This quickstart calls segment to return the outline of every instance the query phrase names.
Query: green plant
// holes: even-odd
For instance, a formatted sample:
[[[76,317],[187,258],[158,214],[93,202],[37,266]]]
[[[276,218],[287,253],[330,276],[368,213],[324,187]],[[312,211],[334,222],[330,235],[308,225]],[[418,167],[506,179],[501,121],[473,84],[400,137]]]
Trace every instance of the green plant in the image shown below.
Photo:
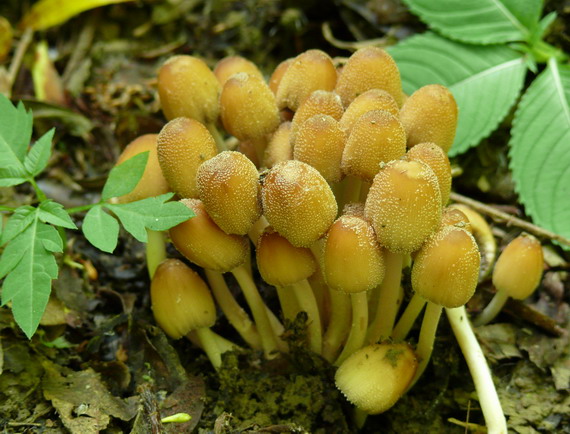
[[[21,102],[16,108],[5,96],[0,96],[0,187],[10,187],[29,182],[36,194],[35,206],[23,205],[16,208],[0,205],[0,211],[12,215],[3,223],[0,245],[4,246],[0,260],[0,278],[4,278],[1,297],[3,306],[10,302],[15,321],[29,338],[35,333],[51,293],[51,281],[58,277],[58,266],[56,254],[64,251],[66,235],[64,229],[77,230],[76,225],[70,215],[87,211],[81,228],[85,236],[95,247],[107,252],[113,252],[117,244],[119,232],[119,221],[128,232],[141,242],[147,242],[147,230],[164,231],[193,216],[192,211],[179,202],[168,202],[174,194],[170,193],[125,204],[111,204],[110,199],[126,194],[133,190],[143,174],[148,157],[148,152],[137,155],[112,169],[105,185],[99,202],[75,208],[66,209],[60,204],[48,198],[37,184],[36,179],[48,165],[54,133],[54,129],[47,132],[30,147],[33,119],[31,111],[27,111]]]
[[[526,211],[537,224],[566,237],[570,237],[570,197],[565,186],[570,184],[570,105],[570,67],[567,63],[568,55],[543,40],[556,15],[552,12],[541,19],[542,0],[486,0],[475,2],[463,2],[455,0],[405,0],[406,4],[434,31],[411,37],[388,50],[400,67],[404,91],[410,93],[427,84],[438,83],[447,86],[452,92],[459,108],[457,135],[448,156],[456,156],[477,145],[494,131],[516,104],[509,146],[510,166],[517,191]],[[527,89],[523,88],[527,78],[535,79]]]

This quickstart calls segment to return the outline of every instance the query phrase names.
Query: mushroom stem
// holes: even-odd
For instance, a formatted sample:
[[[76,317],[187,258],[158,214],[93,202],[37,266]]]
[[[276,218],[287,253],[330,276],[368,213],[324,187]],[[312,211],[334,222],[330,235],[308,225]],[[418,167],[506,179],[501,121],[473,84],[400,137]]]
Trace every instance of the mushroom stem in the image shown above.
[[[219,346],[217,342],[216,335],[208,328],[200,328],[195,330],[197,336],[207,356],[215,369],[218,370],[221,366],[221,357],[222,351]]]
[[[483,326],[487,324],[495,318],[499,313],[507,301],[509,297],[506,291],[497,291],[493,297],[490,302],[484,309],[472,322],[475,327]]]
[[[166,259],[165,237],[163,231],[156,231],[147,229],[146,261],[150,278],[152,279],[157,268],[160,263]]]
[[[403,257],[402,253],[396,253],[386,250],[385,255],[386,273],[384,279],[380,285],[379,289],[378,302],[375,316],[368,329],[367,338],[368,343],[375,343],[390,336],[393,328],[399,305],[398,298],[400,291],[400,285],[402,269]]]
[[[436,304],[428,300],[423,319],[416,351],[419,361],[418,367],[414,377],[410,384],[410,388],[416,383],[423,373],[431,357],[436,334],[437,328],[442,311],[442,306]]]
[[[348,357],[363,346],[366,336],[368,321],[368,307],[367,294],[366,290],[361,292],[350,294],[352,306],[352,322],[349,336],[343,350],[338,358],[335,362],[335,366],[339,366]]]
[[[348,294],[339,291],[329,290],[331,303],[330,320],[323,339],[323,357],[330,362],[334,360],[339,349],[344,341],[349,330],[351,318],[351,311]]]
[[[318,306],[315,296],[311,287],[306,278],[291,285],[290,288],[294,293],[300,309],[301,310],[306,312],[308,317],[307,324],[309,343],[311,350],[317,354],[322,354],[322,336],[321,323]]]
[[[393,330],[392,335],[392,339],[397,342],[405,339],[409,333],[415,321],[421,312],[426,303],[426,300],[417,294],[415,292],[399,320]]]
[[[507,426],[505,418],[491,374],[484,355],[480,346],[469,323],[465,307],[462,306],[457,308],[446,308],[446,313],[460,347],[470,370],[479,399],[480,404],[489,434],[507,434]]]
[[[291,297],[289,292],[285,287],[275,286],[280,303],[283,316],[286,320],[293,321],[297,315],[302,309],[300,309],[296,299],[293,297]]]
[[[217,147],[219,153],[220,152],[227,151],[228,149],[225,141],[219,130],[215,124],[216,123],[211,123],[209,122],[205,124],[205,125],[208,130],[214,139]]]
[[[338,208],[342,209],[344,205],[349,203],[360,202],[360,194],[363,183],[361,179],[355,176],[348,176],[346,180],[345,188],[343,194],[343,204]]]
[[[252,348],[257,350],[261,349],[261,340],[256,328],[249,316],[237,302],[228,287],[223,277],[222,273],[213,270],[205,269],[206,277],[215,299],[224,314],[230,323],[236,330],[247,344]]]
[[[277,338],[274,332],[267,313],[266,307],[260,295],[256,286],[246,268],[241,265],[231,271],[240,286],[249,305],[261,339],[262,347],[267,358],[274,358],[278,350],[278,345]]]

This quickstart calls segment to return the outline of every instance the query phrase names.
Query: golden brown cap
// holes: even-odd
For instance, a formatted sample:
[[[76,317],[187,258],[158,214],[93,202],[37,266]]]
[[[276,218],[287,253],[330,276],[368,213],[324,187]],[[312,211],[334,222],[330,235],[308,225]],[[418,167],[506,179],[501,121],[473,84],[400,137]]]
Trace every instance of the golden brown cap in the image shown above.
[[[400,74],[396,64],[391,56],[385,50],[375,47],[366,47],[360,49],[353,53],[344,66],[342,72],[339,76],[335,90],[341,97],[345,107],[348,107],[357,96],[371,89],[380,89],[389,93],[401,107],[402,99],[402,92]]]
[[[384,165],[374,179],[365,204],[365,215],[371,222],[381,245],[392,252],[410,253],[418,249],[428,237],[439,228],[441,220],[441,196],[436,176],[430,168],[423,163],[414,161],[396,160]]]
[[[205,126],[196,120],[187,118],[176,118],[166,124],[160,132],[157,138],[157,149],[159,163],[165,178],[173,191],[185,198],[198,197],[198,190],[195,177],[199,166],[204,162],[218,154],[215,141]]]
[[[294,159],[304,162],[317,169],[328,183],[339,182],[343,176],[341,169],[341,161],[346,140],[346,136],[344,132],[340,127],[339,122],[329,115],[317,114],[308,119],[303,123],[298,131],[293,151]]]
[[[179,55],[171,58],[164,63],[158,74],[158,89],[163,112],[168,120],[180,117],[187,117],[203,123],[212,123],[217,120],[219,113],[219,103],[220,85],[215,75],[203,61],[195,57],[186,55]]]
[[[294,58],[290,58],[283,61],[276,67],[271,76],[269,80],[269,87],[274,94],[276,94],[280,83],[283,76],[289,67],[295,59]]]
[[[280,235],[271,227],[267,227],[258,240],[256,251],[257,263],[259,271],[264,281],[271,285],[278,286],[286,286],[291,285],[309,277],[316,271],[317,265],[316,261],[309,248],[301,247],[295,247],[285,238]]]
[[[415,353],[409,345],[405,343],[392,344],[388,343],[381,343],[368,346],[360,349],[347,358],[338,369],[335,375],[335,382],[337,387],[351,403],[361,410],[368,414],[378,414],[384,412],[393,406],[406,391],[416,372],[418,363]]]
[[[343,215],[335,221],[326,234],[323,255],[323,272],[326,283],[332,289],[349,293],[355,293],[369,290],[380,284],[384,278],[385,270],[384,260],[381,248],[377,241],[374,231],[370,223],[363,218],[353,215]]]
[[[170,191],[169,185],[163,175],[159,163],[157,153],[157,134],[147,134],[137,138],[127,145],[117,160],[117,165],[143,152],[149,151],[147,163],[143,174],[137,186],[129,193],[118,198],[118,202],[122,203],[126,203],[160,195]]]
[[[507,245],[498,258],[493,271],[493,283],[499,291],[505,291],[511,298],[522,300],[531,295],[538,286],[540,282],[544,266],[543,252],[541,244],[534,236],[527,234],[523,234],[516,238]]]
[[[194,217],[170,229],[170,237],[176,249],[190,261],[204,268],[222,272],[228,272],[244,263],[249,252],[249,240],[243,236],[227,234],[217,226],[207,213],[202,202],[197,199],[184,199],[180,201],[195,212]]]
[[[238,152],[230,151],[224,151],[204,163],[199,167],[196,179],[201,199],[209,215],[223,231],[229,234],[245,235],[261,215],[261,209],[259,175],[255,165],[244,155]]]
[[[286,238],[295,246],[308,247],[323,235],[333,222],[337,213],[337,206],[335,198],[327,182],[316,169],[305,163],[294,160],[278,164],[268,171],[262,182],[262,205],[264,215],[277,232]]]
[[[254,63],[240,56],[227,56],[220,60],[216,65],[213,72],[222,87],[228,79],[234,74],[242,72],[256,76],[264,81],[263,75]]]
[[[295,141],[297,132],[303,123],[312,116],[319,114],[328,115],[338,121],[341,117],[344,111],[340,98],[336,93],[322,90],[317,90],[310,95],[299,107],[292,120],[291,129],[291,140],[293,144]]]
[[[263,166],[267,168],[271,168],[281,162],[293,159],[293,148],[290,139],[291,122],[283,122],[272,135],[269,141],[264,153]]]
[[[444,152],[442,148],[433,143],[421,143],[412,147],[406,154],[408,159],[412,161],[420,161],[428,165],[434,172],[437,177],[442,199],[442,205],[445,206],[449,199],[452,181],[450,163],[446,153]]]
[[[331,58],[327,54],[320,50],[309,50],[297,56],[289,66],[282,77],[276,94],[277,104],[280,109],[287,108],[296,111],[306,98],[308,98],[314,91],[319,90],[332,91],[335,87],[337,77],[337,73]]]
[[[386,91],[379,89],[370,89],[355,98],[346,109],[340,121],[341,127],[350,133],[353,125],[362,115],[369,111],[376,110],[383,110],[388,112],[398,119],[399,117],[399,107],[394,98]]]
[[[399,120],[387,111],[381,110],[374,110],[364,114],[356,121],[346,142],[342,156],[341,169],[347,175],[352,175],[366,180],[371,181],[380,169],[380,164],[397,159],[404,155],[406,150],[406,138],[404,129]]]
[[[477,285],[480,263],[480,254],[475,240],[471,234],[462,228],[451,226],[444,226],[429,239],[416,254],[412,269],[412,287],[419,295],[436,304],[449,308],[459,307],[467,303],[472,296]]]
[[[419,89],[408,98],[401,110],[400,119],[407,133],[407,147],[412,147],[419,143],[430,142],[437,144],[447,153],[453,144],[456,132],[458,112],[456,101],[451,93],[446,87],[434,84],[425,86]]]
[[[231,134],[241,140],[259,140],[275,131],[279,125],[279,113],[275,101],[275,97],[263,80],[256,76],[249,75],[245,73],[237,73],[227,80],[220,95],[221,117],[224,128]]]
[[[443,208],[442,217],[442,225],[457,226],[462,228],[472,233],[471,223],[469,219],[466,214],[459,209],[454,208],[450,207],[445,207],[447,208]]]
[[[216,318],[216,309],[209,289],[199,275],[182,262],[176,259],[167,259],[158,266],[152,280],[151,287],[151,301],[153,313],[157,323],[167,335],[174,339],[178,339],[195,329],[214,326]]]

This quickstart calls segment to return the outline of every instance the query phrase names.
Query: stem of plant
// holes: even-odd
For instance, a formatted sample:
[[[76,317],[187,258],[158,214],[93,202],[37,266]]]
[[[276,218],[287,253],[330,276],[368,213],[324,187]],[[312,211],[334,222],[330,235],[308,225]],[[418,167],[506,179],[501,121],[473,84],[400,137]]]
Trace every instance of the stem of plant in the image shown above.
[[[399,320],[393,330],[392,337],[395,342],[405,340],[411,329],[415,321],[421,312],[427,301],[417,294],[415,292]]]
[[[301,310],[298,305],[297,300],[293,297],[291,297],[289,292],[286,287],[281,287],[277,286],[276,288],[277,294],[279,299],[282,312],[284,318],[290,321],[293,321]]]
[[[497,392],[492,379],[491,373],[482,350],[476,338],[468,319],[464,305],[462,307],[450,309],[445,309],[451,326],[470,370],[479,399],[480,404],[489,434],[507,434],[507,426],[505,418]]]
[[[240,286],[249,305],[260,336],[262,345],[266,358],[271,358],[275,357],[278,350],[277,338],[270,323],[265,304],[259,293],[257,288],[247,270],[242,265],[231,271]]]
[[[28,181],[32,186],[39,201],[42,202],[46,200],[47,200],[47,196],[45,194],[41,189],[36,182],[34,178],[29,178]]]
[[[386,339],[391,335],[393,328],[399,305],[398,300],[401,279],[403,255],[400,253],[394,253],[386,250],[385,255],[386,273],[384,279],[379,288],[378,304],[374,318],[368,329],[367,338],[367,342],[371,344],[375,343],[382,339]]]
[[[205,125],[214,139],[219,153],[227,150],[227,147],[224,139],[220,133],[215,123],[208,123]]]
[[[330,320],[323,339],[323,357],[331,363],[335,360],[339,349],[345,340],[350,327],[351,317],[351,307],[349,295],[335,290],[329,290],[331,302],[331,307]]]
[[[335,362],[335,366],[340,366],[341,363],[353,353],[362,347],[365,341],[366,337],[368,322],[368,303],[366,290],[362,292],[350,294],[352,307],[352,322],[349,336],[343,350],[338,358]]]
[[[209,328],[198,328],[195,332],[205,352],[213,366],[217,371],[221,366],[221,356],[222,352],[217,342],[216,337],[213,333]]]
[[[206,277],[215,299],[225,316],[231,324],[250,347],[257,350],[261,349],[261,340],[256,328],[249,316],[237,302],[228,287],[221,273],[216,271],[205,269]]]
[[[290,289],[294,292],[299,308],[307,313],[308,317],[307,324],[307,328],[310,348],[315,353],[320,355],[322,352],[322,334],[321,323],[318,306],[312,289],[307,280],[305,279],[290,285]]]
[[[416,383],[423,373],[431,357],[436,334],[437,328],[443,307],[429,301],[428,300],[423,319],[416,351],[419,361],[418,367],[415,375],[410,384],[410,389]]]
[[[497,291],[493,297],[490,302],[476,318],[472,322],[475,327],[486,325],[496,317],[502,309],[509,298],[509,295],[504,291]]]
[[[147,234],[146,255],[146,259],[149,276],[152,279],[159,264],[167,258],[164,232],[146,229]]]

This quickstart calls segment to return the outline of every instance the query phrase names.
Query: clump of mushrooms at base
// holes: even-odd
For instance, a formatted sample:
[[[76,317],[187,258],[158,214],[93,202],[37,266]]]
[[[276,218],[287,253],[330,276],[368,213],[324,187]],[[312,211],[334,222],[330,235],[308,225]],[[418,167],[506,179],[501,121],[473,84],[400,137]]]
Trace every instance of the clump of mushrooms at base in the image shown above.
[[[171,190],[196,216],[170,230],[169,234],[150,234],[146,253],[152,281],[151,301],[156,322],[173,340],[186,336],[203,349],[216,369],[221,366],[223,352],[246,346],[263,352],[269,360],[289,351],[283,336],[285,321],[294,320],[301,311],[306,313],[307,347],[336,367],[336,385],[355,407],[361,424],[367,415],[387,411],[418,380],[430,360],[440,315],[445,311],[471,371],[489,433],[506,433],[506,424],[488,366],[475,337],[464,306],[475,291],[480,274],[480,223],[460,207],[448,206],[452,173],[447,153],[454,140],[458,111],[452,93],[441,85],[427,85],[409,96],[403,93],[397,65],[387,52],[376,47],[361,48],[344,62],[337,62],[320,50],[309,50],[280,64],[267,81],[255,64],[236,56],[222,59],[213,71],[198,57],[182,55],[167,60],[158,73],[158,91],[167,123],[158,134],[140,137],[127,147],[120,161],[150,149],[149,162],[136,194],[152,196]],[[500,292],[477,322],[489,322],[509,297],[525,297],[539,284],[542,267],[541,243],[526,235],[506,249],[492,278]],[[242,339],[234,343],[212,330],[218,308]],[[281,310],[270,310],[257,287],[260,278],[275,288]],[[520,262],[524,264],[525,277],[511,283],[505,267]],[[242,306],[225,281],[226,272],[234,275],[247,306]],[[166,258],[165,241],[169,240],[189,263]],[[417,344],[408,343],[408,334],[425,307]],[[403,269],[410,267],[413,293],[406,297],[402,288]]]

